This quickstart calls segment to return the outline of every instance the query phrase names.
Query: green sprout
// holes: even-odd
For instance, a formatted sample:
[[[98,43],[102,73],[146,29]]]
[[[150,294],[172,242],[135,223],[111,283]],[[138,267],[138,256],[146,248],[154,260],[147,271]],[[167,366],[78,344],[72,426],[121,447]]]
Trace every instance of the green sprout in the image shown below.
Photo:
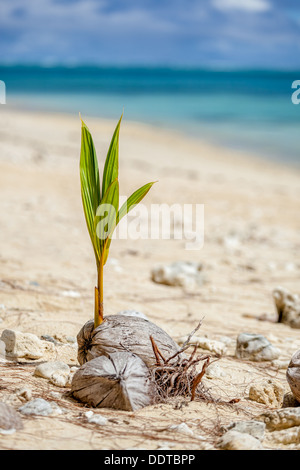
[[[92,136],[87,126],[82,120],[81,137],[80,170],[81,193],[85,217],[95,256],[97,265],[97,287],[95,287],[95,297],[94,326],[95,328],[101,324],[104,318],[103,299],[103,268],[107,260],[112,237],[115,229],[123,217],[137,204],[141,201],[155,182],[148,183],[135,191],[119,209],[119,183],[118,179],[119,167],[119,132],[123,113],[116,127],[109,147],[104,166],[102,180],[102,191],[100,182],[98,162]]]

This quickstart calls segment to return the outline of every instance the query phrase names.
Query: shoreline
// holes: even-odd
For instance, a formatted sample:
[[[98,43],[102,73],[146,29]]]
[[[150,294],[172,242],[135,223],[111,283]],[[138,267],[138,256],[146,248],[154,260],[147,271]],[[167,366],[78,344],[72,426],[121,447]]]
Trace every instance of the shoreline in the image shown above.
[[[290,160],[283,162],[279,157],[272,159],[272,157],[267,155],[262,152],[258,151],[244,149],[234,148],[219,141],[211,139],[206,139],[196,136],[195,133],[190,133],[184,129],[180,129],[180,126],[174,126],[166,124],[157,124],[145,121],[140,121],[126,118],[125,112],[123,122],[129,127],[133,129],[137,128],[142,130],[145,134],[154,132],[157,136],[169,138],[174,138],[186,141],[198,146],[209,149],[213,151],[232,155],[236,159],[243,161],[252,160],[257,163],[265,165],[269,167],[282,168],[289,170],[295,171],[300,173],[300,163]],[[76,119],[77,115],[74,113],[66,111],[55,111],[44,109],[40,109],[28,106],[10,105],[12,106],[4,105],[8,110],[8,114],[13,114],[22,115],[26,114],[51,118],[66,118],[67,120]],[[83,119],[104,124],[111,124],[113,127],[120,117],[111,118],[87,114]],[[80,111],[77,112],[79,117]]]

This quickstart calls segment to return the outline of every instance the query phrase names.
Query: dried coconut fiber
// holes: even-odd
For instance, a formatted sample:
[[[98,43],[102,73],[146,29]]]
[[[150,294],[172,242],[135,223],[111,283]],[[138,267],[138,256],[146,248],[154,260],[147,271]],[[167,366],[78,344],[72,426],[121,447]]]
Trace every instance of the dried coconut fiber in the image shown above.
[[[103,355],[108,356],[113,353],[119,351],[125,351],[130,352],[141,358],[148,367],[153,366],[156,362],[155,356],[150,338],[151,336],[157,345],[162,354],[166,357],[170,357],[177,353],[180,349],[176,342],[162,329],[153,323],[142,318],[138,317],[119,315],[106,316],[102,323],[98,327],[94,329],[94,322],[91,320],[86,323],[77,335],[78,349],[78,360],[81,365],[95,358]]]
[[[155,390],[154,385],[150,378],[149,370],[143,361],[135,355],[125,351],[111,353],[108,357],[104,356],[97,357],[83,364],[74,375],[71,387],[71,391],[74,397],[82,402],[94,407],[103,408],[111,408],[129,411],[133,411],[151,404],[153,401]]]

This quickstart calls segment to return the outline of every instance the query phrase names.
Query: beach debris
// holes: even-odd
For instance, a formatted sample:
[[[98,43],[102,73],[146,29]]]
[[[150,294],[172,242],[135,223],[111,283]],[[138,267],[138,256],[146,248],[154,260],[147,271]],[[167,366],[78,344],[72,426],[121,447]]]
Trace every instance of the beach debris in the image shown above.
[[[149,370],[143,361],[137,356],[129,352],[123,351],[121,352],[113,352],[107,357],[102,355],[83,364],[74,375],[71,387],[71,392],[74,397],[82,402],[94,407],[102,407],[133,411],[152,403],[154,394],[154,387],[150,377]]]
[[[260,440],[256,438],[251,435],[244,432],[240,432],[236,430],[229,430],[219,439],[217,443],[217,447],[223,450],[263,450],[262,444],[261,444]]]
[[[298,350],[298,351],[294,353],[289,363],[286,373],[286,377],[291,390],[294,396],[299,403],[300,401],[300,350]]]
[[[117,313],[118,315],[131,316],[143,318],[143,319],[148,320],[147,316],[141,312],[134,310],[123,310]]]
[[[49,380],[52,384],[58,387],[66,387],[67,384],[69,380],[68,379],[68,374],[66,374],[62,371],[58,371],[54,372]]]
[[[257,420],[262,421],[266,424],[266,429],[270,431],[286,429],[293,427],[297,427],[300,426],[300,407],[291,407],[287,408],[282,408],[277,410],[273,410],[267,411],[256,417]]]
[[[283,323],[288,325],[292,328],[300,328],[300,298],[298,294],[293,294],[282,286],[279,286],[273,290],[273,297],[277,311],[278,317],[278,322]]]
[[[65,297],[76,298],[82,297],[81,296],[81,295],[78,291],[70,290],[64,290],[66,291],[62,291],[61,295]]]
[[[224,371],[220,366],[220,365],[216,363],[212,363],[207,367],[205,376],[207,379],[211,379],[220,378],[226,377],[227,374]]]
[[[234,346],[235,346],[235,339],[227,336],[221,336],[219,339],[220,342],[224,343],[227,347]]]
[[[73,376],[78,369],[78,367],[74,367],[70,368],[67,364],[61,361],[51,361],[40,364],[35,368],[34,375],[40,377],[47,379],[54,385],[61,387],[70,387],[72,380]]]
[[[183,261],[179,261],[166,265],[161,265],[153,268],[151,272],[151,277],[154,282],[170,286],[178,286],[192,289],[197,287],[202,286],[205,280],[203,272],[203,264],[199,262]]]
[[[18,388],[11,393],[4,395],[2,400],[8,405],[9,405],[15,408],[20,406],[20,404],[25,403],[33,398],[32,397],[32,392],[30,388],[26,386],[20,388]]]
[[[76,337],[65,334],[63,332],[57,333],[59,332],[56,332],[53,337],[53,338],[56,343],[57,344],[61,345],[61,343],[66,344],[74,345],[77,346],[76,341]]]
[[[299,446],[300,438],[300,426],[289,428],[278,431],[274,431],[267,436],[268,437],[267,441],[272,445],[277,444],[275,445],[281,444],[285,445],[298,444]]]
[[[65,363],[61,361],[49,361],[51,362],[47,362],[40,364],[35,368],[34,375],[47,379],[51,379],[52,375],[57,372],[61,372],[67,375],[70,373],[70,367]]]
[[[58,400],[62,398],[62,394],[60,392],[54,391],[49,391],[49,397],[54,398],[52,399]]]
[[[60,407],[54,402],[49,402],[42,398],[37,398],[28,402],[18,409],[19,412],[25,415],[34,415],[41,416],[58,415],[62,414],[62,411]]]
[[[15,393],[19,400],[23,402],[27,402],[31,400],[32,398],[32,391],[27,385],[16,390]]]
[[[249,420],[247,421],[241,421],[233,422],[227,426],[225,428],[226,432],[230,430],[233,430],[242,433],[248,434],[254,437],[260,441],[264,439],[265,430],[266,426],[264,422],[253,420]]]
[[[131,358],[130,354],[142,360],[143,366],[147,367],[148,375],[152,387],[149,393],[148,402],[164,402],[170,397],[188,397],[192,400],[199,397],[204,397],[203,388],[201,382],[211,357],[207,355],[200,355],[196,356],[197,346],[194,346],[193,350],[189,357],[184,353],[190,346],[189,341],[200,326],[201,321],[187,338],[181,348],[162,330],[150,322],[138,317],[125,317],[121,315],[113,315],[106,318],[102,324],[93,330],[93,321],[87,323],[79,335],[78,342],[80,349],[78,353],[81,362],[86,368],[82,369],[83,365],[76,373],[73,378],[71,388],[74,392],[74,396],[84,402],[88,403],[92,406],[100,406],[96,404],[101,402],[101,406],[108,406],[113,399],[109,398],[109,403],[105,398],[107,394],[106,389],[97,385],[98,381],[103,382],[103,369],[101,361],[98,366],[99,371],[93,368],[95,358],[102,359],[106,357],[109,361],[113,354],[120,354],[125,353],[128,355],[120,356],[120,365],[117,363],[118,368],[125,367],[124,362],[126,358]],[[120,397],[118,407],[124,407],[124,398]],[[93,345],[92,354],[89,353],[90,343]],[[110,386],[114,390],[115,384],[113,380]],[[196,368],[203,361],[201,370]],[[80,382],[86,379],[86,385]],[[115,392],[108,396],[114,397]]]
[[[14,408],[7,404],[2,402],[0,402],[0,434],[11,434],[23,428],[23,424],[21,419],[17,412],[16,412]]]
[[[92,424],[97,424],[95,425],[101,426],[105,425],[108,423],[108,419],[105,417],[99,414],[96,414],[92,411],[90,410],[86,412],[85,411],[84,415],[88,422]]]
[[[206,398],[205,391],[202,383],[202,379],[205,374],[210,361],[210,355],[200,355],[196,356],[197,346],[194,347],[189,357],[182,356],[183,352],[190,347],[189,341],[194,332],[200,327],[201,323],[197,326],[189,336],[186,342],[178,352],[168,358],[164,357],[153,338],[150,337],[156,359],[155,365],[151,366],[152,379],[156,387],[156,401],[165,402],[171,397],[188,397],[192,401],[198,398]],[[201,371],[197,368],[202,361],[202,366]],[[176,357],[176,362],[174,361]]]
[[[42,334],[40,338],[45,341],[51,342],[55,344],[58,344],[59,343],[55,338],[50,335],[46,334],[43,335]]]
[[[250,399],[259,403],[265,404],[269,406],[274,408],[278,408],[282,406],[285,390],[283,385],[279,382],[272,379],[268,379],[256,384],[252,384],[249,389],[249,399]]]
[[[64,386],[70,388],[72,383],[73,377],[79,368],[78,366],[73,366],[70,368],[70,372],[67,377],[67,380]]]
[[[204,337],[197,336],[193,336],[193,337],[189,344],[193,346],[195,346],[195,345],[199,348],[210,351],[214,354],[219,355],[221,356],[225,354],[227,350],[227,345],[223,342],[214,340]],[[178,343],[181,344],[185,343],[187,336],[186,336],[179,338]]]
[[[170,356],[176,353],[180,349],[177,343],[161,328],[151,322],[139,317],[120,315],[111,315],[106,317],[98,327],[94,329],[94,322],[91,320],[86,323],[79,332],[77,336],[78,348],[78,360],[81,365],[96,357],[104,355],[109,356],[111,353],[119,351],[128,351],[136,355],[142,359],[148,367],[155,363],[155,357],[150,339],[150,335],[154,338],[162,353],[166,356]]]
[[[271,365],[275,368],[279,370],[286,370],[288,368],[290,360],[281,360],[277,359],[279,360],[273,360],[271,363]]]
[[[174,432],[179,433],[190,436],[194,436],[194,433],[192,429],[184,422],[181,423],[176,425],[170,425],[167,430],[173,431]]]
[[[259,334],[246,333],[242,333],[238,335],[235,354],[240,359],[244,359],[252,361],[271,361],[279,358],[281,351],[276,347],[271,344],[264,336]]]
[[[54,349],[54,345],[48,341],[44,341],[40,339],[35,335],[31,333],[25,333],[18,331],[9,329],[5,329],[2,333],[0,340],[4,342],[6,350],[6,357],[12,359],[21,359],[19,358],[31,359],[33,360],[42,358],[46,350],[50,351]]]

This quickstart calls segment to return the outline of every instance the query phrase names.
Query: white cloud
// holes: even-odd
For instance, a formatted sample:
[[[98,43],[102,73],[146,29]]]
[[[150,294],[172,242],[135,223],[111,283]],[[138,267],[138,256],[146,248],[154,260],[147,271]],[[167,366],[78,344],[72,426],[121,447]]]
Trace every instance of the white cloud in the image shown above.
[[[233,10],[237,10],[249,12],[263,12],[271,9],[272,6],[268,0],[212,0],[212,4],[216,9],[224,11]]]

